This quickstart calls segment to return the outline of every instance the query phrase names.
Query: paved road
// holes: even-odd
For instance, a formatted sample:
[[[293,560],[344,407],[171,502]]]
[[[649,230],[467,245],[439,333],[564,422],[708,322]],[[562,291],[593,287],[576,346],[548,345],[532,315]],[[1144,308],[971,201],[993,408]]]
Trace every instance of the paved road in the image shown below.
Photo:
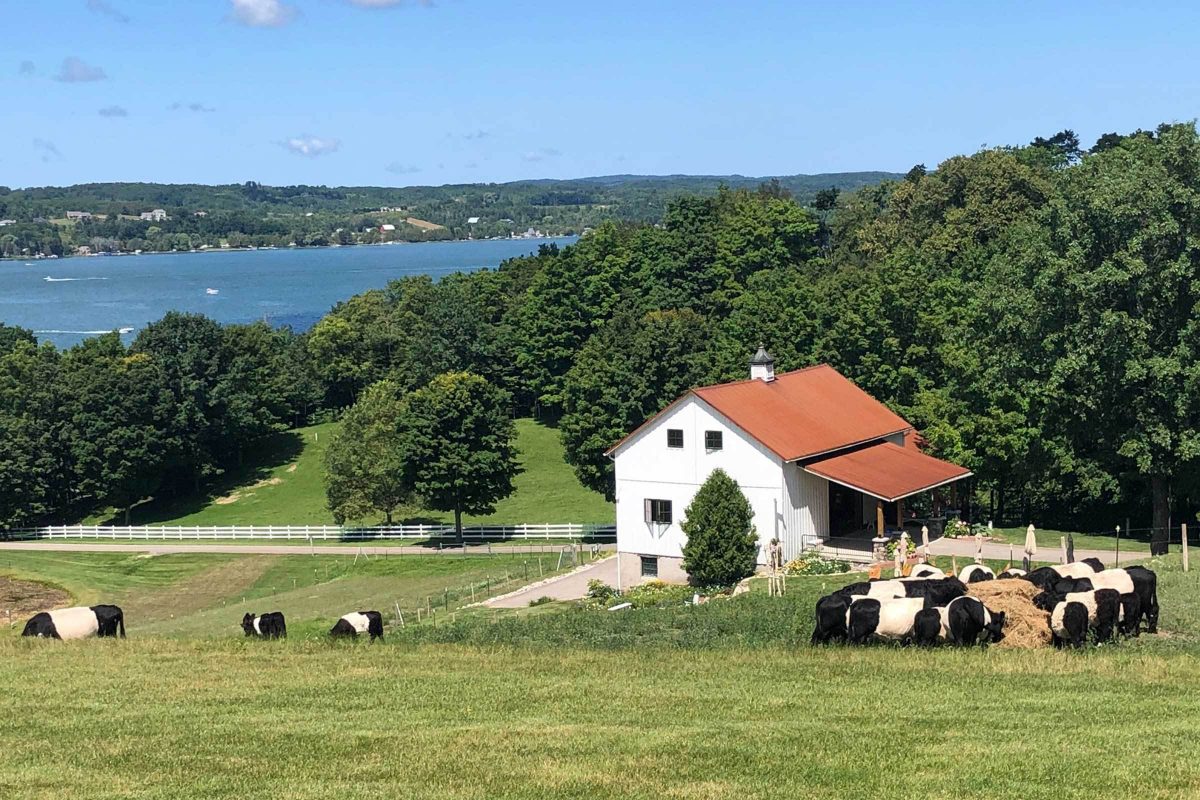
[[[579,568],[567,574],[529,585],[510,593],[496,597],[484,602],[483,605],[494,608],[516,608],[529,606],[530,601],[544,597],[548,597],[558,600],[575,600],[586,596],[588,582],[595,579],[615,587],[617,579],[617,560],[614,555]]]
[[[327,555],[442,555],[446,556],[531,554],[541,553],[552,554],[559,551],[563,545],[509,545],[490,548],[486,545],[470,545],[464,548],[442,548],[417,546],[329,545],[294,545],[177,543],[173,544],[151,541],[140,543],[92,543],[37,541],[0,542],[0,550],[71,552],[114,552],[164,554],[191,553],[230,554],[305,555],[312,553]],[[602,549],[612,549],[616,545],[603,545]]]

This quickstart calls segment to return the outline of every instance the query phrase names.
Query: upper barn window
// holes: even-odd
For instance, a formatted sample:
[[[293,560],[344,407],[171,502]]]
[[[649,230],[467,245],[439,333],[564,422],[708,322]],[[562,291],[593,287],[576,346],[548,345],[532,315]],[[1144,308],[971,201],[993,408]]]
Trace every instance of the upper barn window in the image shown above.
[[[671,525],[673,520],[673,509],[671,500],[657,499],[646,499],[644,502],[644,512],[645,522],[654,524],[665,525]]]
[[[723,431],[705,431],[705,446],[707,451],[717,451],[723,448]]]
[[[667,429],[667,447],[675,449],[683,448],[684,444],[684,437],[682,429]]]

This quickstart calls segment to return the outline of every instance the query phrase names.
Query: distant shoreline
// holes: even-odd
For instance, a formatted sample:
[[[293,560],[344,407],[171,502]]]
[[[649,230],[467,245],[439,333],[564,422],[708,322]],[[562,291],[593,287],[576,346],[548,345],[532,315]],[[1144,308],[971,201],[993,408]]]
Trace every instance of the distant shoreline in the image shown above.
[[[0,263],[55,262],[69,260],[118,258],[143,256],[188,255],[218,253],[239,253],[263,251],[304,251],[330,249],[380,247],[478,242],[510,242],[529,241],[534,242],[551,240],[572,239],[577,240],[582,237],[578,234],[563,234],[532,237],[476,238],[459,238],[438,240],[381,242],[341,244],[247,247],[212,247],[187,250],[144,250],[139,253],[131,252],[85,254],[66,254],[59,256],[0,257]]]

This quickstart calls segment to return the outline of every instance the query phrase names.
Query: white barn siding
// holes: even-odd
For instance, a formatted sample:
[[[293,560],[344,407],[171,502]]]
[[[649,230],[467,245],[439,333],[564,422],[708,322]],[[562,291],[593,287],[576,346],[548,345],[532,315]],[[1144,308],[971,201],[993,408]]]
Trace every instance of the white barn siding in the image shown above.
[[[721,468],[736,480],[752,506],[755,526],[762,544],[780,533],[784,511],[781,487],[781,460],[755,440],[747,436],[710,406],[692,395],[662,414],[649,426],[617,451],[615,462],[618,548],[621,552],[680,558],[685,537],[680,526],[687,508],[699,487],[714,469]],[[645,499],[672,500],[673,523],[668,527],[646,524],[644,517]],[[709,429],[723,431],[723,447],[720,451],[706,452],[704,436]],[[684,430],[684,447],[676,450],[667,446],[667,430],[672,428]]]
[[[828,480],[804,471],[793,462],[784,466],[786,511],[785,516],[785,534],[781,537],[786,561],[796,557],[803,551],[819,544],[819,540],[829,536],[829,489]]]

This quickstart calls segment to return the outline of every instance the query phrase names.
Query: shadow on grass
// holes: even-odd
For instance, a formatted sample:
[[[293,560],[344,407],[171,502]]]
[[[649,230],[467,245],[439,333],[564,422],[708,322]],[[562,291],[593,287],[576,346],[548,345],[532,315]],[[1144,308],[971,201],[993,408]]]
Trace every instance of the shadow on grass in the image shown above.
[[[274,470],[296,460],[304,449],[303,435],[296,431],[287,431],[274,434],[257,441],[247,448],[243,465],[227,471],[195,496],[153,498],[133,507],[130,517],[130,525],[152,525],[174,520],[199,512],[220,498],[229,496],[238,490],[247,489],[269,478]],[[101,525],[124,525],[126,520],[120,510],[97,523]]]

